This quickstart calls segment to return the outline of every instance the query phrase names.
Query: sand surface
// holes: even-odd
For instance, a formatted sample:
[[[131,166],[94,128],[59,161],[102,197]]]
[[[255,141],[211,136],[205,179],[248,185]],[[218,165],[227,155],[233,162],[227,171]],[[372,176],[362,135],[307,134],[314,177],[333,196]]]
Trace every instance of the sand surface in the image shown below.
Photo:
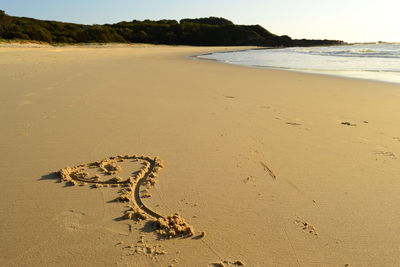
[[[229,50],[233,48],[145,46],[61,47],[8,45],[0,48],[0,169],[0,266],[178,266],[280,266],[400,266],[400,85],[271,70],[256,69],[191,59],[186,56],[213,51]],[[195,233],[167,239],[162,235],[173,231],[162,227],[166,219],[154,230],[151,223],[159,215],[162,219],[177,213]],[[98,172],[97,181],[111,181],[106,185],[88,182],[60,182],[57,172],[67,166],[82,168],[78,173],[66,172],[75,179],[91,179]],[[154,184],[146,180],[137,193],[144,206],[138,208],[138,196],[129,196],[129,187],[135,191],[136,182],[154,171],[154,156],[162,160],[164,168],[157,170]],[[85,174],[88,164],[119,155],[134,155],[138,157],[95,166],[99,170],[89,175]],[[144,220],[135,221],[136,217],[143,213]]]

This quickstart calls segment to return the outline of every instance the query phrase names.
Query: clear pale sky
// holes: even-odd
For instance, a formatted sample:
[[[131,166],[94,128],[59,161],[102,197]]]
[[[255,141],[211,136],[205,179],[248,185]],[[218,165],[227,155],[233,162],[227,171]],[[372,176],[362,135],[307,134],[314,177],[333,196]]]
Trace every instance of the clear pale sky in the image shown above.
[[[288,35],[294,38],[338,39],[350,42],[383,41],[400,41],[400,0],[246,0],[204,0],[198,1],[184,0],[34,0],[0,0],[0,9],[4,10],[9,15],[87,24],[100,24],[124,21],[151,19],[176,19],[214,16],[227,18],[238,24],[259,24],[273,33],[280,35]]]

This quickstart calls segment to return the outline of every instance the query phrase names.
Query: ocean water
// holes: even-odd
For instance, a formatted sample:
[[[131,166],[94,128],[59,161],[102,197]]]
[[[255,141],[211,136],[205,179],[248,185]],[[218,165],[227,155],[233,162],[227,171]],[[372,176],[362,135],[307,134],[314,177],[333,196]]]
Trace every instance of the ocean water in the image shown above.
[[[270,49],[258,49],[233,52],[227,52],[207,54],[198,56],[199,58],[216,60],[222,62],[247,66],[251,67],[283,69],[287,70],[340,76],[374,80],[395,83],[400,83],[400,43],[392,44],[381,43],[377,44],[357,44],[341,46],[311,47],[301,47]]]

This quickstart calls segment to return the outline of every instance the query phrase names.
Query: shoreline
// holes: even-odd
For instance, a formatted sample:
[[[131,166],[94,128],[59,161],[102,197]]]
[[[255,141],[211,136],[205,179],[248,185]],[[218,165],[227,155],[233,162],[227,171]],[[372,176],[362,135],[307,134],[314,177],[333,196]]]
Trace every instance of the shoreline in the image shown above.
[[[215,61],[219,63],[226,64],[234,65],[251,68],[271,70],[294,72],[314,75],[318,75],[334,77],[340,78],[360,80],[364,80],[373,82],[377,82],[395,85],[399,85],[400,81],[398,82],[388,81],[380,79],[366,78],[357,77],[346,75],[334,74],[334,71],[328,71],[327,70],[325,74],[324,71],[320,70],[312,71],[314,70],[306,70],[291,68],[267,66],[249,65],[234,63],[225,62],[221,60],[209,58],[201,58],[201,56],[205,56],[214,54],[223,53],[238,52],[242,52],[254,50],[275,49],[283,49],[281,48],[269,47],[271,48],[253,48],[240,50],[236,50],[219,52],[215,52],[196,55],[190,56],[191,58],[199,60],[206,60]],[[347,45],[352,45],[351,43]],[[339,70],[335,72],[340,72]],[[367,70],[363,72],[368,72]],[[358,71],[353,71],[356,72]]]
[[[219,61],[215,59],[200,58],[196,58],[195,59],[196,55],[192,56],[189,57],[194,57],[193,60],[197,60],[212,61],[218,63],[225,64],[234,65],[247,68],[261,69],[279,71],[294,73],[299,73],[311,75],[322,76],[334,78],[362,81],[377,83],[381,83],[390,85],[399,86],[400,82],[392,82],[380,80],[364,78],[361,78],[345,76],[332,74],[327,74],[315,72],[310,72],[292,69],[272,67],[253,66],[249,66],[231,63],[226,63],[222,61]],[[233,51],[225,51],[227,52],[222,52],[223,53],[228,53]],[[220,52],[216,52],[216,53],[220,53]]]
[[[0,48],[2,63],[0,99],[0,117],[3,128],[0,137],[4,140],[0,157],[3,170],[0,193],[0,236],[2,240],[0,265],[15,266],[71,265],[182,266],[207,266],[220,263],[233,267],[236,261],[249,266],[376,265],[394,266],[400,264],[397,254],[400,232],[397,222],[400,185],[398,181],[400,151],[399,86],[385,83],[269,69],[260,69],[203,60],[194,60],[189,56],[201,53],[236,49],[232,47],[190,47],[151,46],[138,49],[130,47],[84,47]],[[142,203],[152,212],[166,216],[177,211],[196,232],[194,237],[159,240],[148,222],[129,219],[136,209],[127,211],[127,204],[115,200],[126,192],[112,185],[128,182],[125,178],[134,173],[140,178],[154,169],[133,160],[162,158],[165,165],[157,177],[157,182],[145,192],[137,189],[132,203]],[[108,185],[95,188],[80,183],[86,179],[83,172],[67,173],[79,183],[73,187],[58,182],[57,170],[75,170],[81,166],[89,168],[93,164],[103,170],[120,172],[114,176],[103,176],[99,183]],[[114,165],[102,159],[117,160]]]

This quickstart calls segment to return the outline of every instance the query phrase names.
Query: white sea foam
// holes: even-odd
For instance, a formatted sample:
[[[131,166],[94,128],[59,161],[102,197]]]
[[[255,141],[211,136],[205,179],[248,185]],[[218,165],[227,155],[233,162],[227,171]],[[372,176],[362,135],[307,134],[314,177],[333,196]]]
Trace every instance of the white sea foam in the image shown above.
[[[226,63],[265,68],[275,68],[314,73],[318,73],[350,77],[376,80],[388,82],[400,83],[400,44],[390,44],[382,43],[380,44],[361,44],[342,46],[316,47],[302,47],[271,49],[262,49],[231,52],[217,53],[199,56],[201,58],[212,59]]]

